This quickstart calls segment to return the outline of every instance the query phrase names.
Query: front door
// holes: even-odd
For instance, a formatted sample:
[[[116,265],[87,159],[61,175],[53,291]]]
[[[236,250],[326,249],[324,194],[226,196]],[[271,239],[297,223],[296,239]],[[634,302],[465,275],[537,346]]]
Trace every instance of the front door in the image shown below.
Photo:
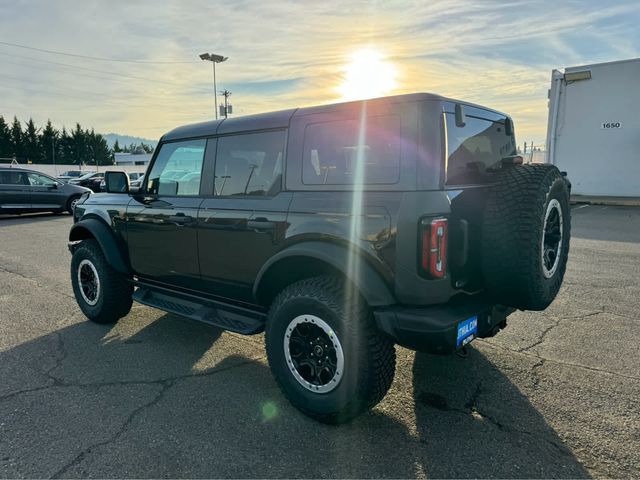
[[[252,288],[257,274],[264,263],[280,249],[285,236],[287,211],[292,196],[291,192],[281,192],[285,131],[269,131],[219,137],[215,165],[214,196],[206,199],[201,206],[198,217],[198,234],[199,254],[203,288],[209,293],[250,303],[252,299]]]
[[[28,172],[27,176],[30,187],[31,205],[33,210],[56,210],[66,208],[67,194],[60,189],[61,185],[54,179],[45,175],[33,172]]]
[[[127,224],[128,246],[132,268],[140,278],[191,289],[197,288],[200,276],[196,227],[198,210],[201,203],[200,188],[204,155],[207,141],[201,139],[162,143],[141,192],[134,196],[127,209]]]

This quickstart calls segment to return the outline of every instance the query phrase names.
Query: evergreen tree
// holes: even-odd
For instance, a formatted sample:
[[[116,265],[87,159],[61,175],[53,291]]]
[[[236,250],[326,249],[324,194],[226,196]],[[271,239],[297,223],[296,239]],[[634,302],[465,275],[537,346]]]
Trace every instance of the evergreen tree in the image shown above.
[[[122,151],[119,144],[118,139],[116,139],[113,147],[113,151],[114,153],[118,153],[122,152]]]
[[[28,163],[38,163],[41,157],[40,145],[39,143],[38,132],[31,117],[26,125],[26,129],[23,134],[24,155]]]
[[[17,118],[14,115],[14,119],[11,128],[11,142],[12,156],[14,156],[18,162],[23,162],[24,158],[23,135],[21,125]]]
[[[0,158],[6,159],[4,161],[5,163],[7,158],[8,159],[12,157],[12,151],[11,132],[9,126],[4,119],[3,116],[0,116]]]
[[[91,152],[89,150],[87,143],[87,134],[82,129],[80,124],[76,122],[76,128],[71,133],[71,149],[72,163],[76,165],[86,164],[87,165],[95,165]]]
[[[62,132],[60,136],[59,147],[57,151],[58,155],[59,153],[60,161],[56,163],[64,164],[75,164],[73,156],[73,141],[71,137],[67,132],[64,126]]]
[[[93,128],[90,133],[90,139],[95,159],[98,165],[113,165],[113,156],[112,152],[109,148],[107,143],[103,136],[99,134],[95,134]]]
[[[53,128],[50,120],[48,120],[46,125],[41,134],[39,139],[40,151],[40,156],[41,162],[46,164],[61,163],[61,159],[58,152],[59,148],[58,139],[59,132]]]

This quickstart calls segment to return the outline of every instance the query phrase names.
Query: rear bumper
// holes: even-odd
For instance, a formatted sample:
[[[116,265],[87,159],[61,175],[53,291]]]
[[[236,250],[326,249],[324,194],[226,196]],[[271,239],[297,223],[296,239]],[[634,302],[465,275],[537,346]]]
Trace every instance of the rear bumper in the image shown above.
[[[473,337],[484,337],[493,336],[500,329],[506,325],[506,317],[516,309],[500,305],[496,305],[485,297],[478,295],[470,296],[464,295],[446,304],[424,307],[404,307],[396,306],[375,310],[374,317],[378,328],[392,338],[400,345],[413,350],[435,353],[451,353],[461,348],[458,338],[458,328],[461,322],[477,316],[477,332]]]

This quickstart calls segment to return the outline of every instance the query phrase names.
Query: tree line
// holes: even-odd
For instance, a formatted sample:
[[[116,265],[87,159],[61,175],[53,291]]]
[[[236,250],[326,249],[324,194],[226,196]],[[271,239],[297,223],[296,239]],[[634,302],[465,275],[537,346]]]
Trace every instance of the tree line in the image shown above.
[[[54,128],[49,119],[44,127],[37,128],[32,119],[25,123],[24,129],[16,116],[10,125],[0,114],[0,163],[6,163],[10,159],[14,159],[21,164],[31,163],[48,164],[87,165],[114,165],[114,153],[152,153],[154,148],[143,143],[139,145],[132,144],[123,148],[116,142],[113,149],[110,149],[105,138],[100,134],[94,132],[94,129],[83,129],[78,122],[74,129],[67,131],[64,126],[61,131]]]

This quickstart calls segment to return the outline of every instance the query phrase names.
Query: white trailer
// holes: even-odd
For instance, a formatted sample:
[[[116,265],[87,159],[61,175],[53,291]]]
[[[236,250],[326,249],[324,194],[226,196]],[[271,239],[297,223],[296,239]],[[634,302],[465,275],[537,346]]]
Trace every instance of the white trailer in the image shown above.
[[[554,164],[562,171],[567,171],[572,184],[572,195],[640,197],[640,58],[621,61],[565,68],[564,73],[553,69],[549,99],[549,111],[547,135],[547,162]]]

